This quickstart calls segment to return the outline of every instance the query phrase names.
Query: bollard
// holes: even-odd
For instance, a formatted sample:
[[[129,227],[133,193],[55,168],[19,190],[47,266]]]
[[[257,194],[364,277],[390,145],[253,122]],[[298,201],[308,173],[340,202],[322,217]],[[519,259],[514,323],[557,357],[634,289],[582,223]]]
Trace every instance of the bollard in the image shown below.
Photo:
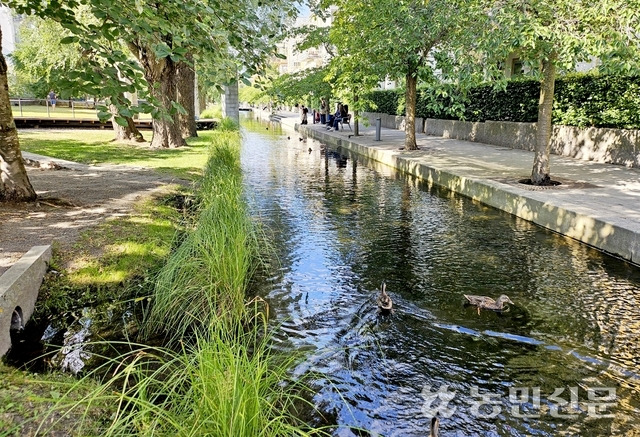
[[[381,118],[376,118],[376,126],[375,124],[376,129],[375,140],[377,141],[381,141]]]

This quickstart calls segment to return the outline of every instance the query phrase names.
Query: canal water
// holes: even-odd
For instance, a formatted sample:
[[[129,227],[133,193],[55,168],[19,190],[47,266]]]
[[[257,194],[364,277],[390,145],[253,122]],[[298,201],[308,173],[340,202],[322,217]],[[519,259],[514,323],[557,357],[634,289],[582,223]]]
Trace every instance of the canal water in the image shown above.
[[[270,276],[260,282],[258,291],[269,303],[278,349],[305,353],[295,372],[314,387],[315,424],[334,424],[333,435],[428,436],[430,418],[438,412],[442,436],[623,436],[640,435],[640,269],[509,215],[377,165],[282,129],[275,123],[261,123],[248,118],[243,121],[244,138],[242,160],[251,208],[263,223],[278,259]],[[515,304],[501,314],[464,306],[464,293],[496,297],[506,293]],[[386,317],[378,314],[375,298],[383,280],[394,303],[394,313]]]

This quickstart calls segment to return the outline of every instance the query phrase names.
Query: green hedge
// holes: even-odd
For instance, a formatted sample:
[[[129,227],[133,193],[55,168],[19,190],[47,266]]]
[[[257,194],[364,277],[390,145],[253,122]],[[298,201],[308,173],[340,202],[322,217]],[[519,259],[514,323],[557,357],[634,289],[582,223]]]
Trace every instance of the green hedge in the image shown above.
[[[404,108],[399,106],[400,98],[404,95],[402,89],[394,89],[390,90],[377,90],[370,93],[368,97],[371,101],[375,103],[376,108],[369,106],[366,110],[370,112],[377,112],[386,114],[397,115],[401,110],[404,114]]]
[[[556,79],[553,115],[553,124],[583,127],[600,127],[640,129],[640,76],[603,76],[587,74],[573,74]],[[537,118],[540,85],[537,80],[519,80],[509,81],[505,90],[496,90],[490,85],[482,85],[471,89],[465,98],[456,95],[455,89],[444,96],[434,97],[428,89],[419,89],[416,111],[417,116],[422,118],[463,119],[469,121],[484,121],[489,120],[523,122],[535,122]],[[380,90],[370,93],[368,97],[377,107],[370,106],[367,110],[395,115],[404,115],[404,90]],[[459,108],[461,102],[464,108]]]

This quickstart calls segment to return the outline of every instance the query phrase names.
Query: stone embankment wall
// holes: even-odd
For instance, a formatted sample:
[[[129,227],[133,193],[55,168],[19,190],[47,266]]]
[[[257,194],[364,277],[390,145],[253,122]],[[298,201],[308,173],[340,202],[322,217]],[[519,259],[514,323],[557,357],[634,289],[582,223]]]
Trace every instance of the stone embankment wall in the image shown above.
[[[582,128],[555,125],[552,130],[551,149],[554,154],[592,161],[640,168],[640,130],[633,130],[598,128]],[[500,122],[493,121],[479,122],[467,122],[454,120],[426,119],[416,118],[416,132],[434,136],[471,141],[518,149],[533,151],[535,146],[535,139],[537,127],[536,123]],[[404,116],[395,116],[377,113],[363,113],[372,125],[376,118],[381,118],[382,127],[394,129],[404,129]]]

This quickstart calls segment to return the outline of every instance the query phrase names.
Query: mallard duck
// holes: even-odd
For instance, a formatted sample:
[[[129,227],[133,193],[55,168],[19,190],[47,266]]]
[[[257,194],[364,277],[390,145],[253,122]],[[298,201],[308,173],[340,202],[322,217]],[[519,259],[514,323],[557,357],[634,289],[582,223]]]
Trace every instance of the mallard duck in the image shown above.
[[[463,295],[467,300],[469,304],[476,306],[478,310],[478,314],[480,313],[480,309],[486,309],[496,311],[504,311],[504,303],[509,303],[515,305],[510,299],[509,297],[503,294],[496,300],[486,296],[470,295]]]
[[[381,291],[377,298],[377,304],[382,313],[385,314],[389,313],[391,311],[393,303],[392,300],[386,292],[386,284],[387,283],[383,282],[381,287]]]
[[[436,416],[432,417],[430,427],[430,432],[429,437],[439,437],[439,420],[438,413],[436,413]]]

